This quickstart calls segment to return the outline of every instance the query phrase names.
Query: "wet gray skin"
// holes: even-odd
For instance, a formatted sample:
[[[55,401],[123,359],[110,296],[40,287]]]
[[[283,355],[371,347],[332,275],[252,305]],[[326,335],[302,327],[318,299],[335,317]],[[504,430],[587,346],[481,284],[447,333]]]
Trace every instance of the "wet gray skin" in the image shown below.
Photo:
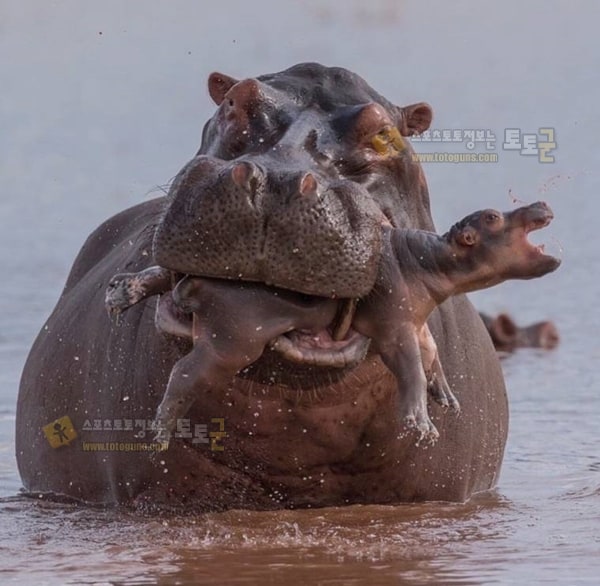
[[[439,404],[457,411],[460,405],[450,389],[440,362],[437,347],[425,321],[432,310],[451,295],[487,288],[509,279],[527,279],[542,276],[558,268],[560,261],[527,242],[526,233],[546,226],[554,215],[545,203],[539,202],[504,214],[494,210],[483,210],[467,216],[442,236],[424,231],[383,228],[383,257],[374,290],[359,302],[345,327],[343,337],[356,337],[356,331],[373,340],[374,347],[396,378],[402,397],[402,416],[408,429],[417,429],[422,440],[435,441],[439,435],[427,412],[427,390]],[[312,340],[326,338],[335,346],[337,302],[329,299],[305,296],[256,284],[243,283],[233,286],[225,281],[185,276],[172,291],[173,304],[183,313],[175,314],[164,301],[158,307],[157,325],[168,333],[189,336],[195,348],[175,365],[156,417],[161,429],[157,439],[168,442],[178,419],[184,416],[197,397],[197,389],[222,388],[241,370],[259,358],[267,346],[278,349],[290,359],[325,366],[335,366],[336,354],[316,351],[311,345]],[[171,272],[158,266],[135,274],[115,275],[107,291],[106,302],[109,311],[122,311],[152,294],[163,293],[173,280]],[[336,365],[343,368],[363,358],[368,346],[362,344],[355,354]],[[290,345],[289,335],[303,338],[298,347]]]

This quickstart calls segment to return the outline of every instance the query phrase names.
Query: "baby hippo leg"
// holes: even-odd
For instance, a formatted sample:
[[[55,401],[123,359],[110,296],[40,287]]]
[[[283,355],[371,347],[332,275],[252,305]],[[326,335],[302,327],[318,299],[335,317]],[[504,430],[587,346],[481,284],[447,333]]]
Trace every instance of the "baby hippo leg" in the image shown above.
[[[156,421],[159,431],[156,440],[168,443],[171,434],[176,427],[177,419],[182,418],[199,396],[227,386],[238,372],[258,359],[271,341],[281,335],[294,329],[311,329],[320,330],[332,322],[337,310],[337,303],[333,300],[322,298],[310,298],[272,289],[260,284],[244,283],[194,277],[187,277],[178,283],[172,294],[174,301],[181,310],[193,314],[192,337],[194,346],[191,352],[176,363],[171,373],[165,394],[156,412]]]
[[[424,373],[418,334],[413,324],[407,322],[397,329],[394,339],[378,346],[382,359],[386,365],[396,377],[401,398],[400,409],[406,426],[411,429],[415,429],[420,433],[419,441],[424,440],[433,443],[438,439],[439,433],[430,419],[428,414],[427,403],[427,381]]]
[[[108,285],[105,295],[105,305],[110,314],[118,314],[124,311],[133,305],[148,297],[166,292],[171,288],[171,272],[158,266],[153,266],[136,273],[126,273],[118,274],[112,277]]]
[[[424,324],[419,335],[419,343],[423,365],[427,381],[427,388],[430,395],[437,403],[446,408],[449,407],[454,411],[458,412],[460,408],[459,402],[453,394],[445,376],[439,357],[437,346],[427,324]]]
[[[157,433],[155,440],[162,443],[168,443],[179,419],[185,415],[200,394],[208,393],[219,387],[224,387],[230,383],[237,372],[257,359],[261,354],[264,347],[257,339],[251,342],[246,340],[243,350],[236,346],[232,338],[229,348],[225,347],[225,354],[218,354],[210,341],[205,336],[197,335],[195,344],[191,352],[178,361],[172,369],[164,396],[157,410],[155,418]],[[195,321],[194,325],[200,328],[204,325]]]

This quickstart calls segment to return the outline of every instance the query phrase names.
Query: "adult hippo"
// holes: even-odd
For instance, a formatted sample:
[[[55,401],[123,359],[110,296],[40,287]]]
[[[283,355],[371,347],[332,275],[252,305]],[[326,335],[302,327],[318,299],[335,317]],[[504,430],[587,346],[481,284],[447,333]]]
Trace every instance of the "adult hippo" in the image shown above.
[[[260,282],[306,295],[338,298],[343,323],[352,317],[353,300],[367,295],[374,286],[383,249],[380,234],[381,224],[433,231],[426,180],[405,137],[427,130],[433,113],[426,103],[396,108],[351,71],[303,63],[279,73],[241,81],[217,73],[209,76],[209,93],[219,108],[205,126],[200,152],[178,175],[168,196],[143,203],[109,219],[90,236],[76,260],[57,306],[34,343],[23,373],[17,409],[16,459],[27,492],[66,496],[92,503],[169,504],[195,510],[238,508],[262,509],[426,500],[460,501],[494,486],[500,469],[508,425],[507,400],[499,362],[482,321],[464,296],[452,297],[435,310],[428,321],[446,376],[462,407],[460,416],[448,416],[437,403],[428,407],[440,437],[435,446],[418,445],[401,420],[401,397],[392,374],[374,351],[344,367],[292,362],[271,349],[220,389],[197,388],[197,397],[166,451],[153,454],[149,436],[142,438],[142,425],[153,420],[174,364],[191,351],[191,344],[183,338],[157,333],[154,322],[156,298],[143,301],[122,315],[118,324],[106,316],[103,295],[113,274],[138,271],[156,263],[172,271],[174,280],[186,274]],[[240,190],[216,199],[205,186],[205,157],[231,160]],[[316,344],[331,355],[334,325]],[[335,187],[338,181],[352,182],[351,198],[340,195]],[[265,169],[273,180],[266,187],[261,181]],[[344,338],[332,347],[344,352]]]
[[[481,313],[479,313],[490,335],[495,348],[501,352],[511,352],[519,348],[539,348],[545,350],[551,350],[557,347],[560,341],[560,337],[556,325],[552,322],[547,320],[531,324],[527,326],[519,326],[507,313],[501,313],[494,317]]]

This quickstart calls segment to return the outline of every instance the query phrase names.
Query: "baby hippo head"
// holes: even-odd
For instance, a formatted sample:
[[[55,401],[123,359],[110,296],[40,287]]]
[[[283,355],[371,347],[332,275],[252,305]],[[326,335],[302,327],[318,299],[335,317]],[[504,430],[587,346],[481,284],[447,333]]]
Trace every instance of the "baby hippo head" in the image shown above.
[[[490,209],[482,210],[469,215],[452,227],[445,237],[452,249],[452,254],[460,265],[479,281],[479,285],[484,287],[508,279],[528,279],[542,276],[557,269],[562,261],[544,252],[544,245],[537,246],[528,241],[527,235],[531,232],[546,227],[553,218],[553,212],[545,202],[537,202],[505,213]]]

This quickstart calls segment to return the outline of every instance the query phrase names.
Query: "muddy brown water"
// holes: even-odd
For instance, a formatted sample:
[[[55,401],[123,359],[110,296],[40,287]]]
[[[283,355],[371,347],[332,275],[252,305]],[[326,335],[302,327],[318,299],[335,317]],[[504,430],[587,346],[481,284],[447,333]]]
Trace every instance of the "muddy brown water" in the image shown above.
[[[142,12],[136,2],[0,3],[0,70],[4,85],[0,102],[0,267],[0,584],[596,584],[600,583],[600,313],[597,308],[600,279],[598,220],[600,216],[598,122],[600,46],[596,29],[600,9],[595,3],[521,2],[514,0],[499,3],[358,1],[288,3],[235,1],[210,5],[181,0],[171,3],[145,2]],[[549,242],[565,259],[558,272],[540,281],[507,284],[472,297],[478,307],[489,312],[510,311],[520,323],[553,317],[563,340],[554,352],[522,351],[503,360],[511,407],[511,425],[505,461],[497,489],[463,504],[436,503],[269,512],[234,511],[200,516],[153,516],[51,503],[23,497],[14,457],[14,419],[18,379],[29,347],[56,300],[72,260],[87,234],[106,217],[157,192],[197,148],[202,124],[212,110],[203,84],[214,68],[239,77],[279,70],[305,59],[346,66],[360,73],[385,95],[402,103],[427,99],[436,111],[435,129],[492,129],[497,136],[498,163],[425,163],[436,224],[442,230],[467,213],[483,207],[511,208],[510,194],[524,201],[547,200],[557,215],[552,226],[533,240]],[[556,129],[555,163],[501,149],[505,127],[533,134],[544,126]],[[464,143],[414,143],[418,152],[468,152]]]

